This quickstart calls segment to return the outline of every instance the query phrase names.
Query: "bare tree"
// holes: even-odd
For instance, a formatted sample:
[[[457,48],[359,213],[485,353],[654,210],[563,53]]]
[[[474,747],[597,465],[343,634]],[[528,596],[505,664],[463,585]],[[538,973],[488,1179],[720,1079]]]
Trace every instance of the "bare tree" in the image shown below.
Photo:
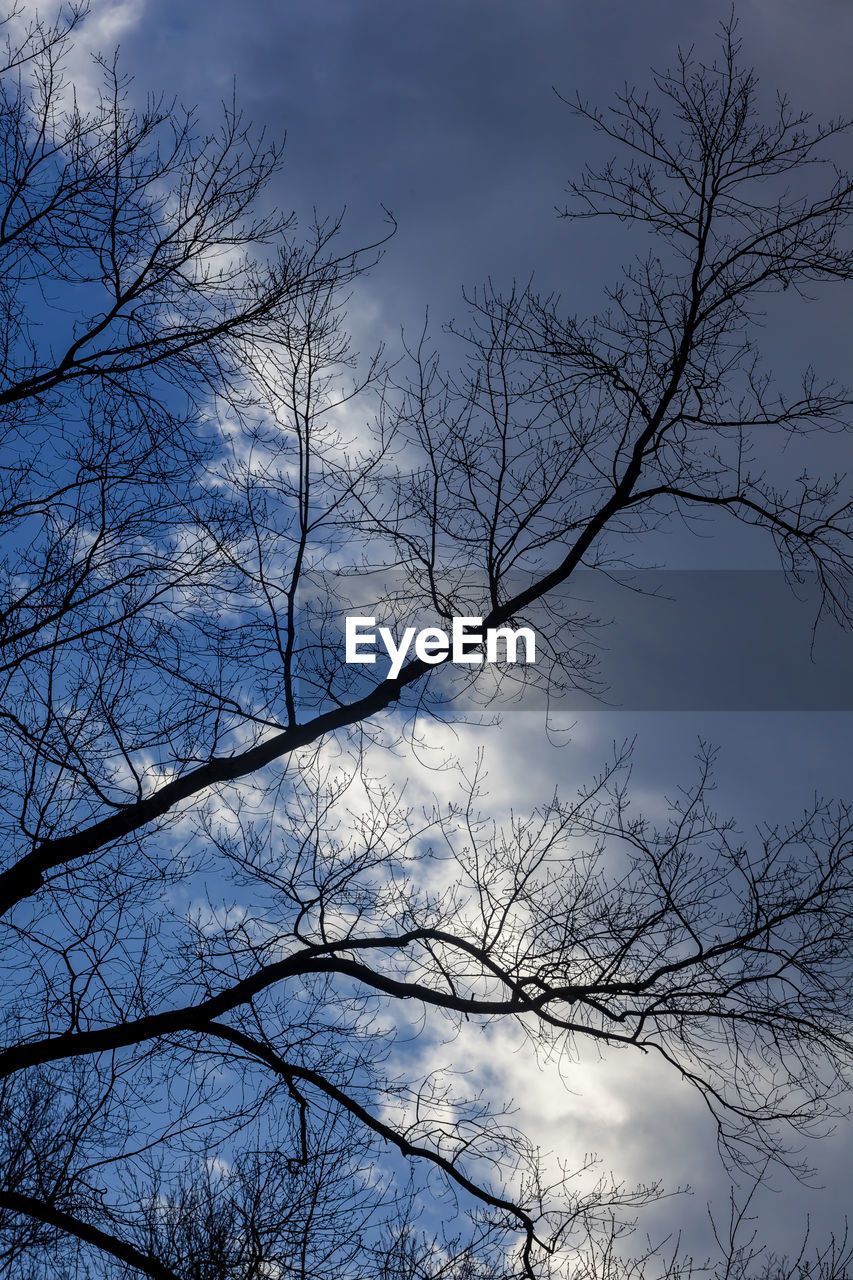
[[[712,66],[684,57],[650,97],[628,92],[610,116],[577,103],[576,111],[628,150],[628,167],[589,171],[573,189],[581,215],[610,214],[652,231],[653,253],[629,268],[606,316],[583,324],[532,290],[473,294],[459,372],[448,374],[423,338],[404,378],[352,353],[341,323],[346,290],[378,251],[338,252],[334,220],[297,239],[295,224],[262,204],[280,152],[249,137],[232,105],[211,139],[168,103],[133,112],[115,63],[101,62],[105,88],[94,112],[80,111],[61,71],[70,26],[34,27],[11,52],[3,103],[2,321],[3,720],[9,742],[3,784],[4,1047],[0,1051],[0,1107],[7,1172],[0,1188],[3,1261],[9,1274],[217,1276],[539,1276],[573,1261],[591,1275],[645,1274],[621,1252],[635,1213],[662,1189],[549,1173],[529,1137],[451,1073],[419,1072],[397,1048],[412,1011],[436,1040],[465,1021],[515,1020],[535,1045],[565,1050],[584,1040],[650,1052],[699,1091],[717,1122],[722,1150],[743,1165],[785,1154],[788,1136],[830,1114],[850,1069],[851,811],[822,802],[788,826],[770,825],[745,842],[709,805],[710,752],[658,827],[629,812],[625,752],[582,789],[500,829],[483,817],[479,778],[421,815],[381,775],[381,748],[451,696],[441,670],[416,657],[386,679],[345,663],[342,620],[349,595],[397,621],[477,612],[496,627],[544,606],[552,682],[578,679],[578,649],[557,592],[580,566],[618,564],[627,536],[713,508],[771,534],[789,571],[816,570],[828,609],[849,622],[851,505],[840,484],[803,475],[788,492],[762,477],[753,438],[846,427],[850,398],[807,374],[797,397],[777,394],[751,349],[757,308],[768,291],[850,278],[851,181],[819,163],[843,124],[814,127],[784,103],[766,124],[730,27]]]

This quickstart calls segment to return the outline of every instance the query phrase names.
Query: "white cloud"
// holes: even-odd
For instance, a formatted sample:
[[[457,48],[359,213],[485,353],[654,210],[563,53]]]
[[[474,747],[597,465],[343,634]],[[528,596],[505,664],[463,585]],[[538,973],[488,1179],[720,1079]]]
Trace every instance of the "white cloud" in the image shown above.
[[[219,1156],[213,1156],[206,1158],[205,1163],[206,1168],[209,1174],[215,1179],[226,1177],[230,1175],[232,1171],[231,1165]]]
[[[67,92],[74,91],[81,109],[86,112],[97,106],[99,90],[102,84],[102,73],[93,60],[94,55],[102,54],[109,61],[122,36],[140,25],[145,9],[145,0],[91,0],[89,13],[73,32],[63,62]],[[8,34],[13,43],[22,39],[28,29],[37,19],[45,17],[38,6],[25,0],[18,12],[8,20],[4,34]]]
[[[81,110],[90,110],[96,106],[102,82],[101,72],[93,60],[93,56],[101,54],[109,60],[121,37],[138,26],[142,19],[145,8],[145,0],[92,0],[90,13],[75,33],[66,63],[68,78],[76,93]]]

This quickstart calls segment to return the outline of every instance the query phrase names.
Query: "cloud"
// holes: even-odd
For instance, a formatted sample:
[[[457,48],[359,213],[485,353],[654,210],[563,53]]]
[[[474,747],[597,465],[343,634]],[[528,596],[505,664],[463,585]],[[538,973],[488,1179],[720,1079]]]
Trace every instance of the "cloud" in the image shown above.
[[[85,113],[97,107],[99,92],[102,87],[102,72],[94,59],[101,54],[108,62],[124,35],[128,34],[140,26],[146,7],[146,0],[92,0],[90,13],[74,33],[65,64],[68,82],[75,92],[78,104]]]

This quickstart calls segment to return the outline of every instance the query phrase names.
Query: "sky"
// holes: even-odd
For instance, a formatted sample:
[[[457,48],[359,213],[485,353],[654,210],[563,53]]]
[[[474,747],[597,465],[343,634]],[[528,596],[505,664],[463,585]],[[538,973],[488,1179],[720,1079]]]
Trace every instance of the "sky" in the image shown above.
[[[668,66],[679,44],[712,54],[716,27],[730,12],[729,0],[585,0],[287,0],[283,3],[213,0],[94,0],[73,71],[83,93],[87,82],[86,48],[109,50],[117,42],[140,103],[148,91],[178,97],[209,124],[234,89],[248,119],[287,139],[284,171],[276,180],[275,199],[302,219],[346,210],[343,242],[357,246],[384,234],[386,207],[399,224],[383,260],[353,294],[349,318],[359,346],[381,341],[398,350],[401,329],[416,335],[427,311],[436,326],[462,311],[461,287],[533,277],[544,292],[559,291],[581,314],[600,306],[603,286],[614,279],[625,248],[612,228],[571,227],[556,216],[567,179],[586,159],[601,155],[595,135],[577,125],[555,92],[605,103],[626,84],[647,81],[649,66]],[[777,707],[735,711],[694,689],[676,709],[618,710],[563,710],[561,745],[544,733],[541,708],[506,713],[502,729],[460,729],[457,749],[470,758],[485,743],[491,780],[502,809],[530,807],[594,771],[613,741],[637,735],[634,780],[651,807],[678,782],[689,780],[698,736],[720,745],[718,806],[749,823],[793,817],[816,792],[849,795],[851,719],[850,709],[803,712],[781,693]],[[550,1070],[526,1067],[508,1037],[487,1044],[472,1033],[455,1051],[477,1073],[488,1059],[534,1133],[567,1152],[598,1149],[623,1177],[661,1175],[669,1185],[691,1183],[696,1191],[689,1204],[668,1202],[657,1211],[664,1227],[680,1226],[699,1251],[707,1237],[706,1200],[724,1210],[727,1185],[701,1105],[680,1084],[624,1054],[578,1065],[565,1093]],[[844,0],[743,0],[738,6],[745,59],[754,62],[769,102],[778,89],[817,115],[834,116],[848,109],[853,45],[853,4]],[[782,370],[809,363],[843,379],[850,374],[851,303],[829,288],[809,308],[786,297],[770,316],[763,338],[772,363]],[[821,1191],[805,1191],[780,1174],[760,1205],[774,1249],[792,1247],[808,1211],[815,1231],[838,1220],[845,1208],[849,1133],[840,1133],[810,1153],[820,1168]],[[666,569],[768,569],[775,563],[766,543],[721,525],[715,538],[695,540],[682,533],[654,544],[654,556]],[[794,652],[788,688],[809,677],[806,640]],[[850,650],[835,650],[840,670]],[[811,620],[800,613],[803,638]]]

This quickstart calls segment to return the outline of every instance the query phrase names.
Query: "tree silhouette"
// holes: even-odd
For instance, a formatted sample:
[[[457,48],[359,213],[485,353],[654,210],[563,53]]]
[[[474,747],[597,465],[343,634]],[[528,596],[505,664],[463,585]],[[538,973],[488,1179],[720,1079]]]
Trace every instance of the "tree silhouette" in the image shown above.
[[[576,102],[573,109],[627,155],[579,178],[569,216],[612,216],[652,233],[651,252],[628,267],[605,315],[582,322],[533,289],[473,292],[458,370],[449,372],[424,336],[401,365],[357,358],[342,326],[347,289],[377,258],[381,244],[341,252],[337,219],[299,230],[264,202],[281,151],[247,132],[232,105],[210,138],[170,102],[134,111],[115,62],[103,61],[100,104],[82,112],[61,70],[80,10],[51,26],[35,22],[8,51],[3,93],[0,306],[3,333],[2,624],[4,1010],[0,1102],[6,1172],[0,1190],[3,1261],[8,1274],[198,1276],[536,1277],[572,1262],[575,1275],[689,1274],[690,1262],[622,1256],[626,1228],[661,1187],[549,1175],[529,1137],[453,1072],[423,1073],[397,1046],[412,1021],[438,1043],[464,1021],[520,1023],[533,1046],[634,1045],[699,1091],[716,1120],[723,1153],[753,1170],[833,1108],[850,1068],[851,810],[822,801],[790,826],[770,825],[745,844],[709,804],[710,752],[657,826],[628,810],[628,753],[621,752],[584,787],[502,827],[487,819],[480,778],[463,779],[462,797],[419,813],[382,775],[383,752],[484,682],[477,666],[459,683],[416,656],[394,677],[345,663],[343,615],[356,609],[396,623],[477,614],[488,627],[523,621],[534,605],[547,659],[535,672],[553,688],[583,678],[574,626],[558,592],[578,568],[621,563],[627,537],[713,509],[773,537],[787,571],[817,573],[825,609],[850,622],[851,504],[840,479],[799,475],[787,490],[765,478],[760,462],[786,435],[847,427],[850,397],[807,372],[796,397],[777,391],[753,348],[764,295],[850,277],[851,181],[823,158],[845,124],[814,125],[783,102],[765,121],[730,23],[712,65],[684,55],[648,95],[628,90],[609,114]],[[757,1274],[762,1258],[730,1236],[726,1274]],[[847,1264],[844,1244],[819,1253],[814,1272],[838,1277]]]

